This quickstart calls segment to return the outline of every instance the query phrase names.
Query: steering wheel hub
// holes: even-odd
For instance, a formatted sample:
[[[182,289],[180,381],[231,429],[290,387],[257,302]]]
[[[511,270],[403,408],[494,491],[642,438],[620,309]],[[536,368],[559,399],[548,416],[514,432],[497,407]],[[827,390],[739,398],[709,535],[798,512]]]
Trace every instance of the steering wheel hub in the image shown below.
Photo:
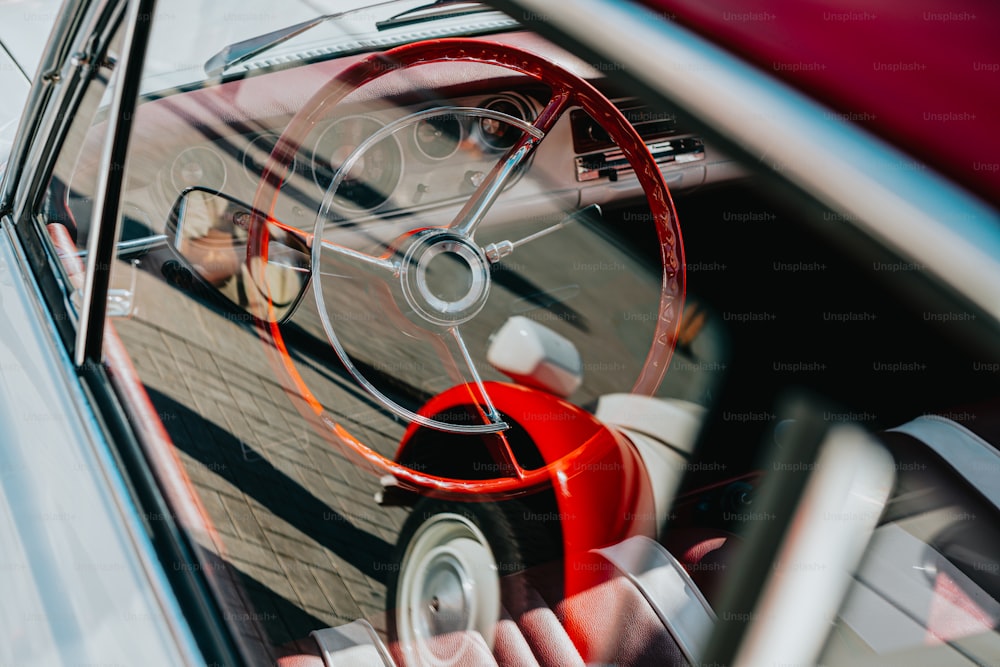
[[[453,327],[469,321],[481,311],[487,300],[490,288],[490,273],[488,260],[479,248],[461,235],[445,230],[426,230],[412,236],[402,260],[400,275],[403,294],[407,304],[418,317],[421,324],[429,324],[439,327]]]
[[[436,554],[428,566],[423,585],[422,597],[426,604],[419,610],[421,623],[426,627],[429,635],[443,635],[464,630],[469,626],[473,604],[470,595],[476,589],[469,579],[462,563],[449,553]]]

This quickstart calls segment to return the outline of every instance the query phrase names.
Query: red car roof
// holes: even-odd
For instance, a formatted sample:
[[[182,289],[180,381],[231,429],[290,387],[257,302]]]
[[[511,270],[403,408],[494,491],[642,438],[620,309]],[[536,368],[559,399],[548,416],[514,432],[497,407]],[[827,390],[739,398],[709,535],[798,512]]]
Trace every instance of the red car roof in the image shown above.
[[[896,145],[996,205],[1000,203],[1000,3],[995,0],[786,0],[641,0],[646,5],[774,74]]]

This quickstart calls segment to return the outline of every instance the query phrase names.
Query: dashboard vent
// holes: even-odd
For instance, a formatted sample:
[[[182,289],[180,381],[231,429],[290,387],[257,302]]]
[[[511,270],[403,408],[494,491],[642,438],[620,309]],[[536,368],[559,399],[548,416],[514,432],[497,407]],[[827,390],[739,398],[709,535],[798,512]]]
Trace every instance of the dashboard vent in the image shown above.
[[[633,173],[632,167],[621,151],[616,148],[576,157],[575,164],[577,180],[581,182],[594,180],[605,177],[616,182],[621,175]],[[705,158],[704,144],[700,139],[693,137],[669,139],[647,144],[654,159],[661,168],[672,163],[679,164],[701,160]]]
[[[614,101],[616,105],[638,132],[648,147],[654,159],[661,168],[671,164],[686,163],[705,159],[704,141],[677,125],[676,116],[672,113],[651,108],[632,98]],[[577,181],[583,182],[606,178],[612,181],[632,172],[631,165],[606,132],[585,111],[577,109],[570,113],[575,153],[575,169]]]
[[[633,98],[614,100],[615,104],[637,131],[647,144],[654,141],[684,133],[678,127],[676,117],[673,113],[652,108]],[[578,109],[571,112],[570,118],[575,152],[579,154],[602,150],[615,146],[604,129],[583,110]]]

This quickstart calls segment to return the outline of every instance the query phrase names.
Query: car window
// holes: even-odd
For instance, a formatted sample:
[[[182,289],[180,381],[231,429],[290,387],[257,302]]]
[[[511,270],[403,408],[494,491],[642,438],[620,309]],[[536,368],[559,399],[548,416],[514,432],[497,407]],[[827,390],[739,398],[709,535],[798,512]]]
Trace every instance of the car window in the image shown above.
[[[389,645],[405,632],[389,609],[414,605],[412,585],[424,540],[473,541],[474,572],[494,561],[500,573],[551,562],[564,548],[559,506],[549,487],[552,461],[612,481],[621,466],[639,474],[635,455],[622,459],[613,435],[596,416],[633,423],[645,439],[676,438],[663,470],[676,488],[716,376],[724,371],[724,343],[714,319],[698,310],[675,346],[684,293],[681,236],[667,190],[650,178],[645,190],[632,176],[638,158],[615,158],[617,129],[592,120],[619,107],[669,142],[698,181],[704,160],[702,141],[667,112],[648,108],[618,91],[601,107],[568,103],[553,127],[532,127],[550,101],[554,79],[526,75],[514,58],[533,46],[565,58],[555,47],[525,32],[468,63],[417,65],[370,60],[363,71],[373,80],[333,103],[335,77],[363,54],[144,96],[135,113],[124,203],[151,235],[166,234],[166,246],[140,255],[120,251],[118,272],[134,275],[131,313],[113,322],[220,538],[210,549],[244,591],[244,607],[225,610],[242,635],[257,637],[274,656],[313,631],[362,619]],[[154,21],[152,44],[170,43],[179,23],[198,34],[199,60],[234,37],[207,20],[177,22],[165,14]],[[639,525],[653,532],[672,492],[645,493],[641,506],[614,508],[609,519],[622,537]],[[443,490],[478,481],[480,492],[429,498],[420,474]],[[678,415],[677,434],[657,434],[649,409]],[[424,514],[449,517],[440,521],[443,536],[414,539]],[[147,61],[144,88],[155,87],[162,61]],[[427,43],[397,57],[436,57]],[[493,487],[506,502],[481,503]],[[215,4],[208,13],[249,11]],[[489,63],[496,57],[513,63],[502,69]],[[601,171],[624,175],[616,186]]]
[[[189,529],[196,560],[163,564],[203,574],[223,618],[248,656],[265,662],[364,645],[409,665],[482,654],[509,665],[535,654],[566,662],[641,664],[641,651],[696,659],[700,629],[677,627],[663,614],[628,615],[637,598],[605,594],[636,578],[613,550],[626,543],[654,551],[696,617],[714,621],[748,535],[773,518],[754,505],[763,480],[787,472],[767,458],[792,425],[782,406],[789,394],[816,396],[824,424],[859,423],[871,434],[996,394],[995,373],[982,372],[983,347],[974,343],[975,313],[939,290],[932,274],[857,232],[850,218],[824,207],[727,143],[725,133],[636,88],[622,69],[522,27],[542,19],[445,8],[444,17],[379,27],[420,3],[378,3],[216,71],[206,63],[240,42],[341,7],[294,3],[288,7],[190,1],[157,9],[133,116],[110,292],[107,340],[121,341],[128,358],[107,361],[113,374],[135,373],[145,395],[122,400],[152,411],[168,437],[149,445],[154,468],[175,461],[184,483],[170,490],[200,506],[211,531]],[[106,79],[120,72],[105,66],[87,89],[38,211],[74,274],[85,257],[108,128]],[[966,543],[937,541],[890,514],[878,529],[876,543],[955,562]],[[976,635],[993,633],[994,590],[978,582],[988,597],[974,614]],[[585,637],[592,609],[635,625]],[[844,610],[840,628],[854,628],[874,607]],[[960,588],[975,570],[959,563],[949,576]],[[996,507],[985,504],[979,516],[995,519]]]

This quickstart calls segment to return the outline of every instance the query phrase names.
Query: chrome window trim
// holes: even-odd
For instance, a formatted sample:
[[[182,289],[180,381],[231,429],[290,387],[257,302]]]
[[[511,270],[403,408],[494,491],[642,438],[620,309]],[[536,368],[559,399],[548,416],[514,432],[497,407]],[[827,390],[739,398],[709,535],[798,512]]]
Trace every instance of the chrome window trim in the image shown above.
[[[601,0],[569,0],[555,11],[550,0],[512,0],[521,9],[525,23],[544,22],[595,52],[623,66],[631,77],[680,105],[690,114],[723,133],[749,153],[855,225],[943,283],[969,299],[1000,324],[1000,215],[991,207],[903,153],[759,69],[745,63],[701,37],[655,13],[632,3]]]
[[[92,222],[87,246],[89,250],[82,290],[83,299],[75,344],[74,363],[80,367],[89,359],[100,361],[103,350],[103,338],[107,308],[107,295],[121,219],[120,214],[129,142],[136,101],[138,95],[145,53],[156,2],[152,0],[130,0],[128,4],[124,40],[116,85],[113,89],[108,121],[108,128],[93,208]]]

